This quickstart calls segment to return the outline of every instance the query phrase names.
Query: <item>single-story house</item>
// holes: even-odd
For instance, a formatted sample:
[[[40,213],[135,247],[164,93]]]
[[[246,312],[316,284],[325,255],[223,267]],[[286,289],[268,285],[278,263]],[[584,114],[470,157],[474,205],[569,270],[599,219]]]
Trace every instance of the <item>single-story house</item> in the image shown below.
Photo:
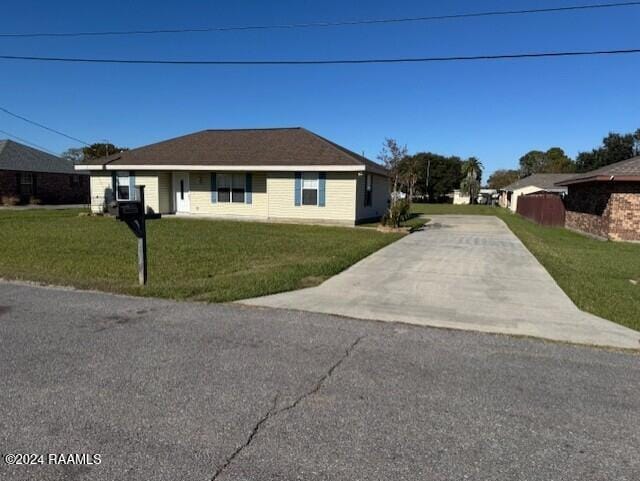
[[[94,213],[103,212],[112,200],[126,200],[135,195],[134,186],[145,185],[146,210],[160,213],[271,221],[320,223],[350,225],[382,217],[389,206],[389,173],[384,167],[303,128],[274,128],[270,129],[207,130],[118,153],[75,167],[91,173],[91,208]]]
[[[0,140],[0,204],[32,203],[55,204],[87,204],[89,196],[89,177],[86,172],[76,172],[72,163],[66,160],[56,156],[11,140]]]
[[[562,186],[568,188],[568,195],[565,200],[566,213],[565,218],[565,227],[605,239],[627,241],[640,241],[640,156],[612,164],[583,174],[573,176],[560,182]]]
[[[500,190],[499,204],[501,207],[508,208],[514,212],[517,212],[518,197],[525,195],[542,192],[563,195],[567,193],[567,188],[562,186],[556,185],[556,183],[576,175],[574,174],[532,174],[517,181],[501,189]]]

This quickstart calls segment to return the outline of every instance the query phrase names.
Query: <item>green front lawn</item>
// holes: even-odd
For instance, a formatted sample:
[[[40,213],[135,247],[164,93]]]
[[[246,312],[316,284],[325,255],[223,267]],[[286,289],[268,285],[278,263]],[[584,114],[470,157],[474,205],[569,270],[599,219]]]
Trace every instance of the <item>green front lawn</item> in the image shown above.
[[[460,205],[414,204],[413,212],[429,215],[450,214],[495,215],[504,221],[514,233],[541,263],[579,308],[623,325],[640,330],[640,244],[598,241],[562,228],[542,227],[505,209],[494,207]]]
[[[144,288],[137,285],[137,241],[126,225],[111,218],[83,216],[76,210],[44,211],[0,211],[0,231],[3,235],[0,250],[0,278],[20,279],[137,295],[220,302],[252,297],[316,285],[384,246],[402,237],[398,234],[386,234],[351,228],[166,218],[148,222],[149,284]]]

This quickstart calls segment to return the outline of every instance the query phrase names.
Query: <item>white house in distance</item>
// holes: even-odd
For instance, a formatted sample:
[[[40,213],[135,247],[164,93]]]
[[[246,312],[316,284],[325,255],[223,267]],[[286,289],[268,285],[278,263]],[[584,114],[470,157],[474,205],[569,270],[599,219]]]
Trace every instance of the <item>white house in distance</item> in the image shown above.
[[[507,186],[500,190],[499,205],[502,207],[508,208],[514,212],[518,211],[517,210],[518,197],[524,195],[540,192],[554,193],[560,195],[567,194],[567,187],[559,186],[555,184],[575,176],[577,174],[533,174],[517,181]]]
[[[76,167],[90,172],[91,208],[94,213],[103,213],[112,200],[126,200],[135,195],[134,186],[144,185],[146,209],[156,213],[253,220],[351,225],[380,218],[389,206],[389,179],[387,170],[380,165],[303,128],[275,128],[270,129],[206,130],[111,155]]]

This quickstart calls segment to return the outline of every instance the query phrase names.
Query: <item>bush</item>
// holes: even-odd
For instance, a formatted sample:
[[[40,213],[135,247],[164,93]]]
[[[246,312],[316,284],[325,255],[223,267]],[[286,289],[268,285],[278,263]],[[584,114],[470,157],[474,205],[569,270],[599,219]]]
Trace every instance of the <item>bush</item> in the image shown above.
[[[30,196],[29,199],[29,204],[34,205],[39,205],[42,203],[40,199],[36,197],[32,196]]]
[[[398,228],[400,227],[401,223],[408,219],[410,214],[410,202],[406,199],[399,199],[391,204],[391,205],[387,212],[383,217],[381,221],[382,225],[389,227]]]
[[[15,196],[2,196],[0,199],[0,203],[3,205],[9,206],[13,206],[17,205],[21,202],[20,201],[19,197]]]

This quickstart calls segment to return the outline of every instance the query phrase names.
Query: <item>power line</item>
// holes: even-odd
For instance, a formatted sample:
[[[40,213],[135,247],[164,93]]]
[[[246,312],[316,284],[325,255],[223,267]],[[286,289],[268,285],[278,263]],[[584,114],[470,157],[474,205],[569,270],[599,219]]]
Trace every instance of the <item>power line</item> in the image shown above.
[[[31,124],[39,127],[46,130],[57,134],[66,138],[83,144],[89,146],[90,144],[82,140],[72,136],[64,133],[52,128],[39,123],[12,112],[3,107],[0,106],[0,111]]]
[[[144,35],[218,32],[260,30],[276,30],[306,28],[341,27],[349,26],[437,21],[487,17],[510,16],[532,14],[567,12],[584,10],[617,8],[624,7],[640,6],[640,1],[622,2],[579,5],[533,9],[487,11],[431,16],[410,17],[375,19],[298,23],[285,24],[206,27],[157,29],[94,31],[64,32],[0,33],[0,37],[12,38],[43,37],[74,37],[107,36]]]
[[[633,49],[545,52],[487,55],[461,56],[427,57],[348,59],[307,60],[164,60],[142,59],[113,59],[23,56],[0,55],[0,60],[12,60],[50,62],[81,63],[114,64],[161,65],[177,65],[184,66],[188,65],[203,66],[281,66],[365,64],[421,63],[440,62],[473,61],[502,60],[562,57],[597,56],[633,54],[640,53],[640,48]]]
[[[17,140],[21,142],[44,151],[48,153],[57,157],[59,157],[59,154],[55,153],[52,151],[46,148],[15,135],[3,130],[0,130],[0,134],[1,133]]]

